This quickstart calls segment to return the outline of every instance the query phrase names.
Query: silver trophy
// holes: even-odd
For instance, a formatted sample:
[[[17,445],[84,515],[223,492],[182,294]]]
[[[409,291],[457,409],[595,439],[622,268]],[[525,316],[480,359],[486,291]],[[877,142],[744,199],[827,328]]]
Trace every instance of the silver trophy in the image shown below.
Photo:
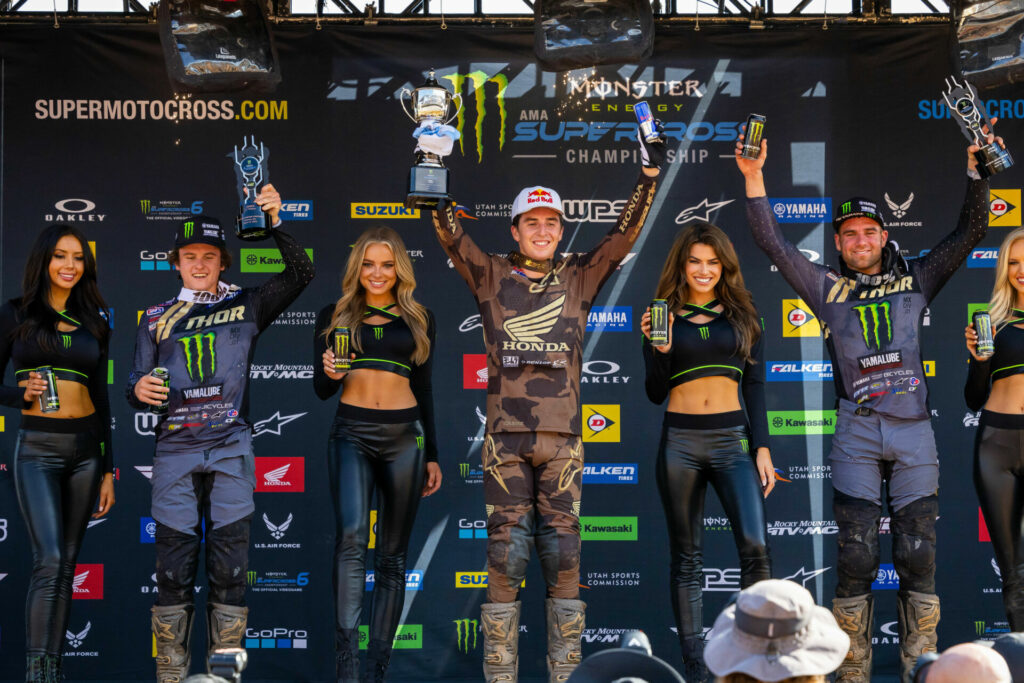
[[[256,143],[254,136],[243,137],[243,144],[241,148],[235,145],[233,155],[238,195],[240,203],[235,226],[236,235],[242,240],[259,240],[265,238],[272,229],[271,217],[254,201],[260,187],[269,181],[268,159],[270,150],[261,143]]]
[[[946,90],[943,95],[949,109],[960,125],[962,130],[968,141],[980,147],[974,154],[978,162],[977,169],[980,175],[985,178],[1012,167],[1013,163],[1011,155],[996,142],[987,143],[983,127],[987,125],[991,131],[991,121],[984,104],[973,85],[964,80],[962,84],[958,82],[955,77],[951,76],[946,79]]]
[[[444,126],[458,115],[462,107],[461,95],[454,95],[436,81],[434,70],[430,70],[424,85],[412,90],[403,87],[400,97],[403,109],[409,118],[420,126],[433,122]],[[441,200],[451,200],[449,193],[449,171],[444,165],[440,155],[419,148],[416,153],[416,163],[410,170],[405,207],[410,208],[434,209]],[[458,108],[448,117],[448,112],[453,99],[458,99]],[[406,93],[411,101],[411,107],[406,104]]]

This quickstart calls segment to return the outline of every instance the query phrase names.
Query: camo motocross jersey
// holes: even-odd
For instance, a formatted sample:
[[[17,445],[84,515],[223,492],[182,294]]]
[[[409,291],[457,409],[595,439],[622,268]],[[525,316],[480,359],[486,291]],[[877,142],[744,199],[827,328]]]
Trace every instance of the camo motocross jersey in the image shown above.
[[[259,287],[247,288],[230,287],[223,298],[213,303],[194,302],[177,297],[143,310],[138,329],[134,361],[126,392],[130,404],[139,410],[148,409],[134,394],[135,383],[155,367],[167,367],[170,377],[169,410],[156,429],[160,451],[193,452],[228,442],[232,434],[251,429],[248,420],[248,390],[250,365],[258,335],[293,302],[313,277],[314,269],[309,257],[290,235],[275,229],[272,234],[280,250],[285,269]]]
[[[882,274],[870,276],[841,267],[841,272],[809,262],[794,245],[784,239],[767,197],[748,198],[747,212],[754,239],[821,322],[832,360],[837,397],[868,407],[888,418],[929,419],[925,374],[921,358],[919,334],[925,308],[985,234],[987,228],[989,191],[987,181],[971,180],[956,229],[922,257],[905,260],[898,255],[891,241],[884,251]]]
[[[588,313],[600,288],[630,250],[645,223],[657,186],[657,180],[642,174],[614,227],[593,250],[582,254],[572,254],[556,261],[551,271],[538,280],[529,279],[504,256],[484,254],[463,230],[450,204],[446,210],[432,212],[438,238],[457,271],[465,279],[477,300],[484,332],[488,368],[487,427],[488,433],[545,431],[581,435],[580,386],[582,344]]]

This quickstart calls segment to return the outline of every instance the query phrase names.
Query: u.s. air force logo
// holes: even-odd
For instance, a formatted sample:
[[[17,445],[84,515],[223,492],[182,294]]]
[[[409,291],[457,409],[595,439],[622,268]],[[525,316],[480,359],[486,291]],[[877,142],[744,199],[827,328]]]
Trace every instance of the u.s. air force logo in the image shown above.
[[[508,319],[503,324],[503,329],[510,339],[502,342],[502,350],[554,352],[566,352],[570,350],[568,344],[564,342],[546,342],[543,337],[551,332],[561,315],[565,300],[567,295],[563,294],[561,296],[535,311]]]

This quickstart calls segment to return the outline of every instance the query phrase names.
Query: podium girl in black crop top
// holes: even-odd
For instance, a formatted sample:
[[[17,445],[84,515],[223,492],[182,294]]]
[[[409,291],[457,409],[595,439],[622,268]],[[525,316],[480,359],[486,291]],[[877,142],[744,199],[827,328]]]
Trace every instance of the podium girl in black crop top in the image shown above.
[[[656,462],[657,482],[668,525],[670,545],[670,596],[682,649],[686,681],[703,681],[708,674],[703,664],[701,575],[704,496],[708,483],[714,488],[731,523],[740,559],[742,588],[771,576],[763,499],[774,487],[774,471],[770,456],[764,397],[764,369],[759,318],[743,281],[734,249],[723,230],[702,221],[683,229],[677,236],[664,265],[655,296],[669,302],[669,344],[655,347],[650,344],[650,311],[641,320],[646,377],[645,386],[649,399],[659,405],[669,396]],[[738,389],[742,390],[746,416],[740,406]]]
[[[974,484],[992,543],[1001,578],[1004,607],[1012,631],[1024,631],[1024,539],[1022,535],[1024,511],[1024,363],[1024,229],[1018,228],[1005,238],[999,250],[994,285],[988,308],[995,336],[995,353],[984,361],[977,356],[977,335],[972,325],[965,328],[966,344],[971,356],[965,391],[966,403],[972,411],[981,410],[975,444],[973,471]]]
[[[71,601],[75,565],[90,515],[99,495],[98,509],[91,517],[103,517],[114,503],[113,467],[110,440],[110,412],[107,391],[109,325],[104,317],[107,309],[96,284],[96,264],[85,237],[74,226],[59,224],[46,227],[36,239],[25,267],[22,296],[0,306],[0,375],[11,362],[17,386],[0,385],[0,404],[22,410],[14,461],[16,493],[28,530],[33,553],[33,567],[27,596],[26,627],[27,681],[62,681],[61,656]],[[36,368],[52,366],[60,405],[56,412],[42,413],[39,398],[47,384]]]
[[[406,553],[420,498],[434,493],[442,483],[434,428],[431,369],[435,330],[433,314],[414,299],[415,280],[410,260],[400,236],[388,227],[367,229],[353,246],[342,281],[342,297],[319,312],[314,341],[314,388],[322,400],[343,389],[328,444],[328,469],[336,516],[335,570],[337,681],[357,681],[359,625],[365,582],[365,565],[373,491],[377,489],[378,512],[374,561],[375,575],[364,681],[383,681],[404,602]],[[350,328],[352,355],[350,372],[334,371],[333,330],[338,324]]]

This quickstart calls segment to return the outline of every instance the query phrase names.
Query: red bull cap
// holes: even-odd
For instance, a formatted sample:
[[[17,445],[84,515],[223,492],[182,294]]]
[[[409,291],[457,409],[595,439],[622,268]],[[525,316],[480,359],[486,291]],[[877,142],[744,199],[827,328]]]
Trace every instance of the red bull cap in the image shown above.
[[[535,208],[549,208],[564,216],[561,199],[557,192],[548,188],[537,186],[525,188],[518,194],[513,203],[511,213],[511,217],[513,221],[520,215]]]

